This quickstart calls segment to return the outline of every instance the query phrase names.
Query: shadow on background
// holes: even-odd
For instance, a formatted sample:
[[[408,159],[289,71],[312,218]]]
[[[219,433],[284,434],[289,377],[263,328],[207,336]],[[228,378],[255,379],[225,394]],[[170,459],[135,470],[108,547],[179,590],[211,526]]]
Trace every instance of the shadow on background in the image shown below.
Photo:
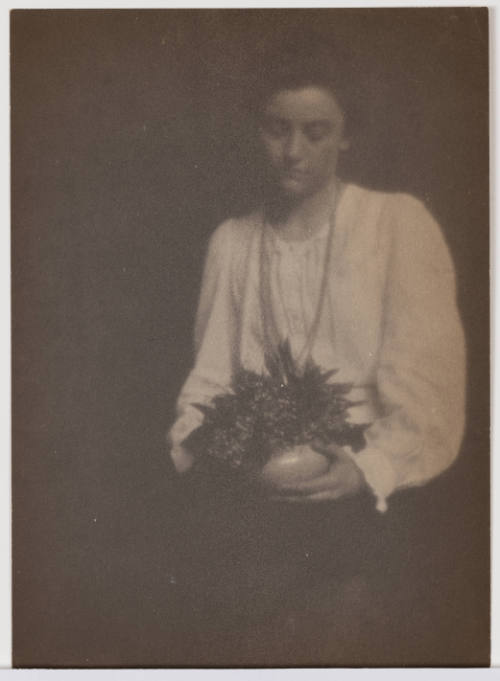
[[[395,495],[383,529],[402,558],[414,591],[407,591],[406,612],[425,620],[424,600],[438,604],[433,619],[419,629],[429,631],[427,640],[399,642],[383,665],[486,665],[489,661],[489,535],[488,114],[487,15],[484,9],[378,10],[16,11],[12,13],[13,370],[14,666],[191,666],[235,663],[228,656],[209,657],[205,640],[194,635],[196,614],[186,603],[191,564],[183,551],[187,542],[199,547],[200,566],[206,549],[195,502],[175,476],[165,452],[164,435],[173,417],[173,403],[192,361],[191,336],[205,242],[219,221],[250,206],[259,188],[251,127],[242,107],[255,77],[255,55],[266,40],[297,28],[334,36],[355,54],[354,70],[365,115],[343,168],[344,177],[376,188],[410,192],[424,199],[441,223],[457,265],[460,302],[469,348],[468,432],[459,462],[448,472],[425,488]]]

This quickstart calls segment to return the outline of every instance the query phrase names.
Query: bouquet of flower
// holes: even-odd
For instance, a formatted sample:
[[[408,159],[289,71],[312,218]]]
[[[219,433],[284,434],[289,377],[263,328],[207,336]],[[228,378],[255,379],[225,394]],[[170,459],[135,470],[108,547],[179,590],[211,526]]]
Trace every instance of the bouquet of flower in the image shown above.
[[[364,432],[369,424],[352,424],[347,421],[348,408],[360,403],[348,400],[346,395],[351,389],[351,384],[328,382],[337,370],[324,371],[310,360],[300,369],[292,358],[289,342],[285,341],[273,356],[268,355],[265,359],[266,373],[260,374],[243,369],[236,372],[228,392],[215,397],[210,405],[195,404],[204,415],[204,422],[182,443],[198,458],[220,463],[228,468],[250,474],[258,473],[271,458],[296,447],[319,441],[325,444],[348,445],[356,452],[365,446]]]

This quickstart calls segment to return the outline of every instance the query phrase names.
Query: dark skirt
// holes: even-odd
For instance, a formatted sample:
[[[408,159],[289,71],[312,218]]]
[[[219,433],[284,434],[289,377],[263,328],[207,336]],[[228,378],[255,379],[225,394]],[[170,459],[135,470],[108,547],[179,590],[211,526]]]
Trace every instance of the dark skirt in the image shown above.
[[[177,478],[172,498],[168,537],[170,557],[175,555],[175,565],[169,565],[169,577],[175,584],[168,592],[176,594],[164,618],[175,622],[175,636],[166,644],[183,667],[298,666],[466,666],[482,664],[488,657],[488,584],[481,569],[485,531],[478,525],[453,477],[442,476],[425,487],[402,491],[392,495],[387,513],[377,513],[374,500],[369,491],[343,500],[304,505],[270,502],[264,494],[225,476],[208,474],[199,470]]]
[[[377,663],[372,654],[363,652],[367,645],[372,648],[374,634],[384,617],[383,597],[375,582],[384,561],[383,531],[384,519],[375,509],[374,499],[368,492],[336,502],[313,504],[295,504],[270,501],[254,487],[197,472],[184,480],[182,538],[179,554],[179,571],[184,585],[186,626],[196,633],[198,666],[276,666],[361,665]]]

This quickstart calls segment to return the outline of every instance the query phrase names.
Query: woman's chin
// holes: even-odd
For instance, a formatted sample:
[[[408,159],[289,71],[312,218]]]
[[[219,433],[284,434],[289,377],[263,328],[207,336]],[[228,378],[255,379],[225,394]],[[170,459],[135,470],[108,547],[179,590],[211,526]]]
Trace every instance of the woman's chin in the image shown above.
[[[279,183],[279,191],[283,198],[289,201],[295,201],[299,200],[304,199],[313,194],[314,192],[310,190],[310,188],[301,183],[293,181],[285,180]]]
[[[306,183],[302,180],[291,178],[283,178],[280,182],[280,188],[283,193],[293,196],[300,196],[308,194],[308,187]]]

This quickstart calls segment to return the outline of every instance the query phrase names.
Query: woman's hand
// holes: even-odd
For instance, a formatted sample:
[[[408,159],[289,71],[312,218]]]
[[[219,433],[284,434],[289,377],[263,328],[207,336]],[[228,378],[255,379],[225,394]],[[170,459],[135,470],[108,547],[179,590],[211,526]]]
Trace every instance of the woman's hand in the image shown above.
[[[190,452],[185,448],[181,445],[174,445],[170,451],[170,455],[173,461],[176,471],[181,474],[185,473],[191,469],[194,463],[194,458]]]
[[[336,500],[342,497],[354,495],[366,486],[366,482],[360,470],[349,456],[343,449],[334,445],[325,446],[321,443],[314,443],[313,448],[333,459],[327,472],[312,479],[302,482],[280,486],[279,493],[273,495],[272,500],[297,503],[306,503]]]

